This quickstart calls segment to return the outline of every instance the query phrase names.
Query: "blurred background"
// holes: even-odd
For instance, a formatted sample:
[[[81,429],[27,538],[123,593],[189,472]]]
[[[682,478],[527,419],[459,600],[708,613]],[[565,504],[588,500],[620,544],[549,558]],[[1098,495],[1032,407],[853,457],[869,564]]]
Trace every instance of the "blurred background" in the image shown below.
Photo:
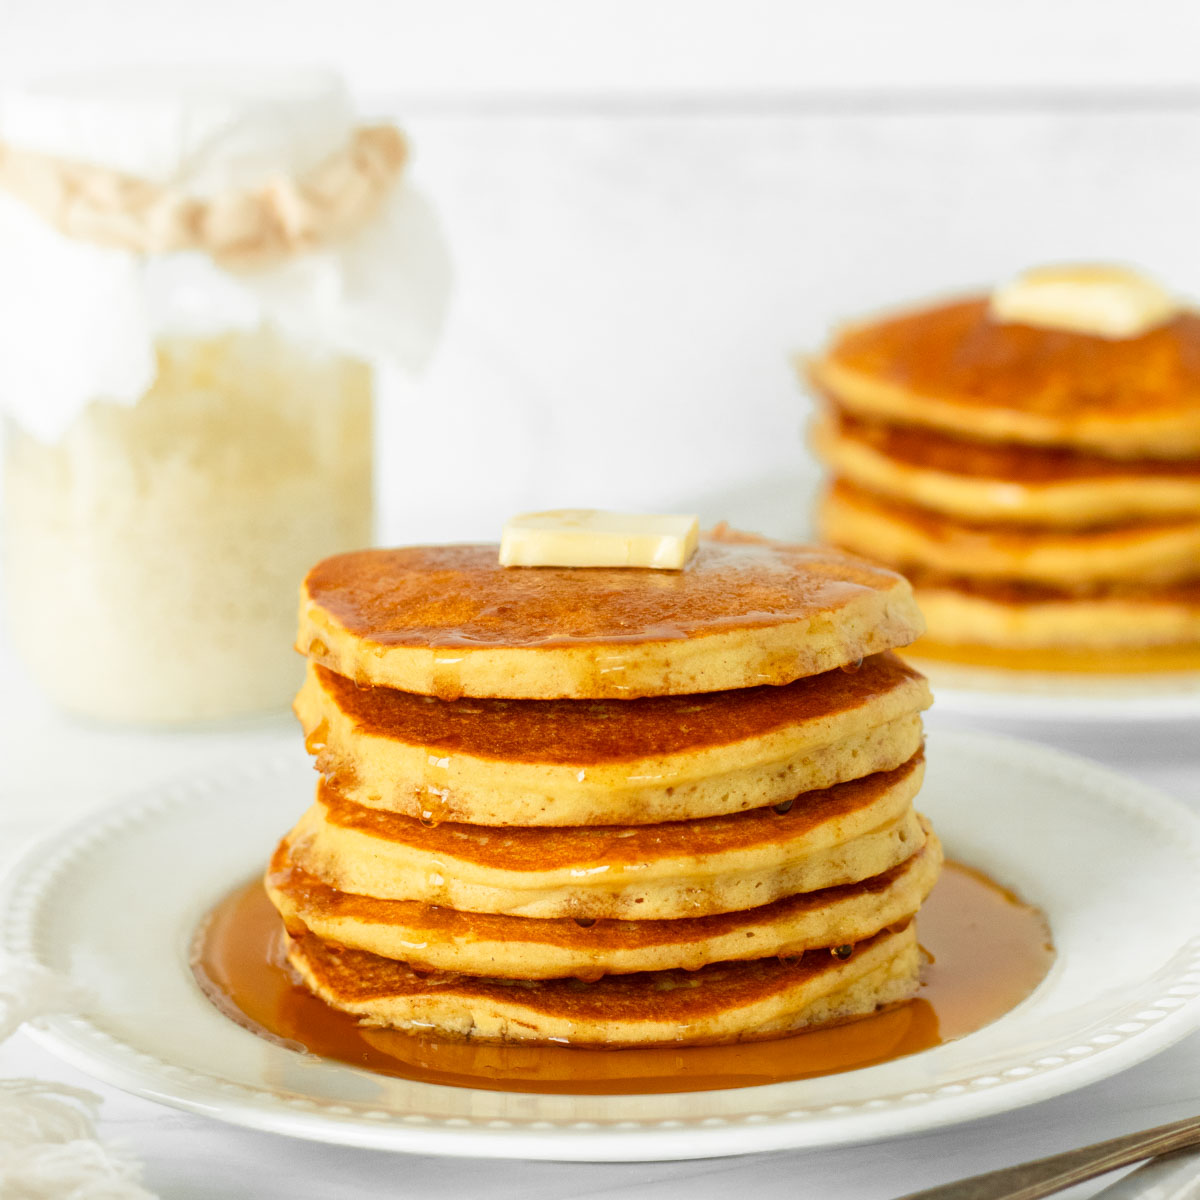
[[[520,510],[571,505],[687,510],[783,536],[802,532],[816,475],[802,440],[807,402],[795,380],[790,358],[819,344],[834,321],[922,297],[985,286],[1039,260],[1110,259],[1141,265],[1183,294],[1200,293],[1200,241],[1194,236],[1200,147],[1200,12],[1185,0],[957,3],[953,0],[859,0],[851,6],[758,0],[731,3],[616,0],[590,5],[539,0],[372,0],[178,3],[174,0],[0,0],[0,82],[96,65],[229,62],[333,65],[345,75],[363,112],[396,117],[414,144],[413,176],[440,216],[454,265],[454,289],[445,332],[426,374],[414,380],[384,374],[376,444],[380,539],[387,542],[496,537],[504,517]]]

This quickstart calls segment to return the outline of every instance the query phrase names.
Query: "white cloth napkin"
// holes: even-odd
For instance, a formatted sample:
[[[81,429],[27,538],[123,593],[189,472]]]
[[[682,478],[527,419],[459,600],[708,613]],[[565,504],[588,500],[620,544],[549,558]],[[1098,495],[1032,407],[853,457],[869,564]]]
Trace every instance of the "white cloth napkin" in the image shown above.
[[[94,1125],[101,1101],[97,1095],[80,1089],[28,1079],[0,1079],[0,1200],[154,1200],[153,1194],[139,1185],[140,1165],[116,1148],[106,1147],[97,1140]],[[80,1011],[85,999],[78,990],[45,969],[0,964],[0,1043],[7,1039],[26,1021],[54,1012]]]

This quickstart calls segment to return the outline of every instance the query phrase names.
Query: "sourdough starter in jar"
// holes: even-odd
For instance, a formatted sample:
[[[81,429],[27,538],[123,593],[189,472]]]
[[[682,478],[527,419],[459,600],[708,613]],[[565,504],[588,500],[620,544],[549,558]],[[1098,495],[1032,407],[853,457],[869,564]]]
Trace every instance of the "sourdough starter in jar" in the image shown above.
[[[310,564],[334,552],[367,546],[372,539],[372,359],[382,355],[413,367],[432,345],[444,303],[447,273],[437,228],[420,198],[357,149],[355,120],[339,83],[321,74],[268,79],[151,78],[145,85],[88,79],[25,97],[0,120],[0,321],[16,352],[0,364],[0,396],[7,410],[4,476],[4,577],[8,632],[38,684],[64,709],[87,716],[139,723],[187,723],[283,708],[302,678],[301,661],[291,648],[299,583]],[[102,169],[202,198],[233,197],[235,255],[216,233],[216,248],[176,243],[191,236],[188,215],[174,244],[159,248],[138,242],[162,215],[133,212],[134,235],[106,227],[113,176],[96,186],[100,216],[41,210],[22,190],[5,150],[33,151],[32,168],[72,171],[86,146]],[[249,194],[251,216],[272,205],[280,176],[300,181],[258,229],[237,205]],[[337,211],[295,216],[294,194]],[[269,247],[245,255],[244,229]],[[310,172],[337,162],[314,187]],[[385,126],[385,149],[404,144]]]
[[[10,425],[5,470],[6,551],[4,568],[10,633],[34,675],[55,701],[70,711],[129,721],[188,721],[267,710],[285,703],[298,686],[298,658],[291,650],[297,582],[312,563],[331,552],[370,544],[372,529],[371,375],[365,364],[345,357],[311,355],[266,330],[217,338],[164,340],[158,347],[158,376],[136,406],[96,402],[77,417],[59,443],[48,445]]]

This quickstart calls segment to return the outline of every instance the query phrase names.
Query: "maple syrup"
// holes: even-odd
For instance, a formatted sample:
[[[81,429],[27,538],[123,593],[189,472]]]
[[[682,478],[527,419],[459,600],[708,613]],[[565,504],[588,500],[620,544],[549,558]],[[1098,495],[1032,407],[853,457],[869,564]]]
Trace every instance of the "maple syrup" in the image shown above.
[[[587,1094],[633,1094],[698,1091],[776,1083],[864,1067],[922,1051],[971,1033],[1006,1013],[1033,991],[1049,969],[1054,953],[1043,915],[979,872],[951,862],[917,917],[920,941],[930,958],[916,999],[848,1023],[771,1040],[728,1045],[615,1050],[488,1044],[361,1027],[354,1017],[334,1010],[296,983],[283,958],[283,925],[258,879],[238,889],[215,907],[197,938],[192,965],[199,985],[219,1009],[248,1029],[289,1047],[385,1074],[423,1082],[508,1091]]]
[[[326,749],[326,739],[329,733],[329,723],[327,719],[323,719],[305,736],[305,747],[308,753],[315,756]]]

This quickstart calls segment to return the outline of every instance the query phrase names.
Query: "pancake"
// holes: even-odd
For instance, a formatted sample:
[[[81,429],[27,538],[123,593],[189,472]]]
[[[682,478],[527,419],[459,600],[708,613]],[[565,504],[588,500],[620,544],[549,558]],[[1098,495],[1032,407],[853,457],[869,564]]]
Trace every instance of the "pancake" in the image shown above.
[[[772,805],[806,792],[903,764],[921,748],[920,711],[931,702],[924,677],[889,653],[871,657],[852,673],[839,669],[784,685],[686,696],[594,701],[462,699],[450,702],[382,687],[362,687],[313,663],[294,706],[320,770],[336,778],[341,795],[356,803],[406,814],[480,825],[652,824]]]
[[[385,899],[415,900],[462,910],[534,917],[653,919],[699,916],[759,906],[793,893],[860,881],[896,866],[919,848],[925,836],[911,805],[924,776],[922,755],[899,768],[797,797],[784,812],[772,807],[726,816],[653,825],[514,828],[500,829],[449,823],[429,827],[415,819],[352,804],[326,780],[318,786],[317,802],[302,818],[290,836],[293,858],[300,867],[338,890]]]
[[[315,662],[357,682],[441,697],[621,699],[655,695],[677,695],[792,682],[910,642],[924,629],[908,585],[900,576],[829,550],[718,533],[704,536],[692,561],[680,572],[597,568],[501,568],[496,545],[369,550],[335,556],[312,568],[302,587],[298,648]]]
[[[835,474],[869,491],[971,523],[993,522],[1082,527],[1146,518],[1191,516],[1200,511],[1200,458],[1178,460],[1156,459],[1115,459],[1059,448],[989,444],[932,431],[832,413],[819,420],[812,432],[813,446]]]
[[[316,565],[303,583],[297,647],[310,661],[295,707],[321,776],[315,802],[278,847],[264,882],[287,932],[287,958],[309,991],[372,1027],[485,1040],[615,1047],[710,1043],[769,1037],[854,1018],[913,995],[921,962],[913,919],[941,869],[941,845],[912,805],[925,774],[920,712],[931,702],[925,680],[892,653],[924,630],[909,584],[898,574],[823,547],[778,543],[721,528],[705,536],[684,569],[501,568],[496,545],[406,548],[342,554]]]
[[[1200,512],[1186,519],[1148,521],[1081,530],[1041,529],[1007,525],[968,525],[913,506],[891,502],[840,480],[827,493],[818,515],[823,533],[833,543],[906,569],[914,568],[975,578],[1011,579],[1062,586],[1115,581],[1150,583],[1171,583],[1200,575]]]
[[[293,864],[287,841],[278,848],[266,877],[267,891],[291,932],[310,932],[323,941],[407,962],[423,970],[456,971],[467,974],[532,979],[698,968],[714,962],[797,954],[810,949],[856,943],[914,914],[935,883],[943,859],[940,844],[927,826],[925,845],[896,868],[858,883],[794,895],[748,911],[672,920],[599,920],[581,925],[572,918],[538,920],[494,914],[476,914],[410,901],[382,900],[337,891]]]
[[[978,439],[1089,449],[1116,458],[1200,456],[1200,317],[1188,311],[1140,337],[1116,340],[992,320],[987,297],[973,297],[843,328],[824,355],[807,366],[817,388],[835,397],[839,406],[859,416],[931,428]]]
[[[459,974],[421,975],[399,961],[325,944],[311,934],[288,940],[288,960],[310,990],[335,1008],[358,1015],[367,1024],[490,1041],[527,1041],[603,1047],[704,1044],[776,1037],[814,1025],[847,1020],[912,996],[917,986],[921,958],[912,921],[899,930],[885,930],[857,945],[844,961],[825,950],[810,951],[795,961],[775,957],[735,963],[716,963],[696,971],[670,971],[607,976],[598,981],[491,979]]]
[[[1090,591],[984,582],[949,576],[916,574],[917,595],[940,642],[950,645],[966,644],[1021,649],[1051,649],[1067,651],[1127,650],[1200,644],[1200,579],[1180,584],[1139,588],[1116,585]]]

